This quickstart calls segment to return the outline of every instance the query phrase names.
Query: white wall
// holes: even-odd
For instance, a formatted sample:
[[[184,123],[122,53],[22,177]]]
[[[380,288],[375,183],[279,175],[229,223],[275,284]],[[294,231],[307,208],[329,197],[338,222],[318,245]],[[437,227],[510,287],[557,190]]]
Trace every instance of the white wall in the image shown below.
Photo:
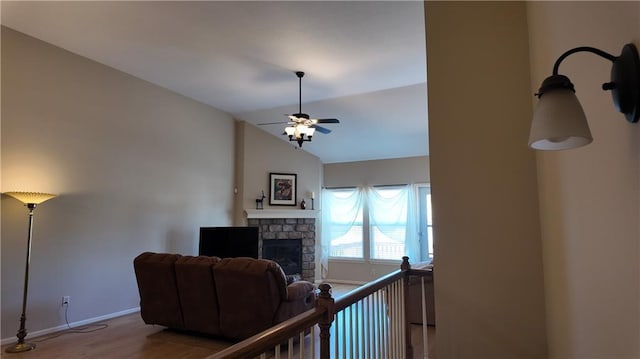
[[[609,81],[611,62],[589,52],[570,55],[560,66],[560,72],[568,76],[575,85],[577,95],[586,113],[594,139],[593,143],[585,147],[569,151],[537,153],[541,219],[544,251],[547,316],[550,358],[640,358],[640,230],[638,226],[640,209],[640,125],[627,123],[622,115],[615,111],[610,94],[601,90],[601,83]],[[529,2],[528,11],[532,79],[531,92],[535,91],[545,77],[550,75],[555,60],[565,51],[578,46],[592,46],[618,56],[624,44],[631,42],[640,45],[640,2]]]
[[[543,358],[547,356],[544,302],[542,254],[539,222],[535,155],[527,146],[531,109],[526,4],[522,2],[439,2],[426,1],[425,6],[426,25],[431,178],[435,244],[436,348],[438,358]]]
[[[232,221],[233,160],[233,120],[229,115],[123,73],[3,27],[2,32],[2,192],[18,190],[54,192],[60,195],[36,208],[27,323],[29,333],[64,324],[64,316],[60,306],[61,296],[70,295],[69,321],[75,322],[137,307],[139,299],[132,263],[134,257],[146,250],[193,254],[197,252],[198,227],[209,225],[229,225]],[[27,211],[18,201],[2,195],[2,278],[1,337],[5,339],[16,335],[21,306],[27,227]]]
[[[427,183],[430,181],[429,172],[429,158],[425,156],[415,157],[328,164],[324,165],[323,187],[346,187],[355,186]],[[360,283],[369,282],[400,268],[400,261],[393,263],[378,261],[330,260],[326,281]],[[410,258],[411,263],[417,262],[416,258]]]

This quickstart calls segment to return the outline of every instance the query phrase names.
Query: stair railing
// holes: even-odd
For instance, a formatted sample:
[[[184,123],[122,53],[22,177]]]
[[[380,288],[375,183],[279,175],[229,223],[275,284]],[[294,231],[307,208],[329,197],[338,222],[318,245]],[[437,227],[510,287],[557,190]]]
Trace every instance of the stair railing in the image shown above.
[[[403,257],[403,261],[400,269],[351,291],[337,300],[331,296],[331,286],[326,283],[320,284],[316,307],[266,330],[210,356],[206,359],[287,358],[319,358],[323,359],[336,358],[370,358],[374,359],[395,358],[413,358],[414,353],[410,336],[411,326],[406,316],[409,299],[407,295],[410,276],[424,277],[429,272],[422,270],[412,270],[407,257]],[[424,280],[422,280],[423,358],[427,358],[427,325],[424,292]]]

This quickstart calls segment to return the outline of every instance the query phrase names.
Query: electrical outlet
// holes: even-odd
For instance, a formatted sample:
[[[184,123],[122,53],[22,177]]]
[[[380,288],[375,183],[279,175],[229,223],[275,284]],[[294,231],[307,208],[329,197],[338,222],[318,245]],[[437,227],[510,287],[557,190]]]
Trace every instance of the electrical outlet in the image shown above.
[[[69,305],[70,303],[70,296],[63,296],[62,299],[62,304],[61,304],[62,306]]]

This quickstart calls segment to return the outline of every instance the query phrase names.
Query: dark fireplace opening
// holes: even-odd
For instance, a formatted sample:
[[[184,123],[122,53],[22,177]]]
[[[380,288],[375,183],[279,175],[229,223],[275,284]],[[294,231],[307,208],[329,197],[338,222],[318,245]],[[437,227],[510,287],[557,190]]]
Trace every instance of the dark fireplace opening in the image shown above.
[[[273,260],[281,266],[286,275],[290,276],[295,275],[299,275],[302,271],[302,244],[301,239],[280,239],[278,240],[263,240],[262,245],[262,258]]]

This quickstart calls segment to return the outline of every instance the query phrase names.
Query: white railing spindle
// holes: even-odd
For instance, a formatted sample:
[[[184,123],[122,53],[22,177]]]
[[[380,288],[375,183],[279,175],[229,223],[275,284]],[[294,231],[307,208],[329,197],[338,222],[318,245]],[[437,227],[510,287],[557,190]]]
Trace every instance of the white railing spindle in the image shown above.
[[[422,319],[422,324],[423,354],[423,358],[428,359],[428,346],[427,315],[425,287],[424,277],[421,277],[421,297]]]

